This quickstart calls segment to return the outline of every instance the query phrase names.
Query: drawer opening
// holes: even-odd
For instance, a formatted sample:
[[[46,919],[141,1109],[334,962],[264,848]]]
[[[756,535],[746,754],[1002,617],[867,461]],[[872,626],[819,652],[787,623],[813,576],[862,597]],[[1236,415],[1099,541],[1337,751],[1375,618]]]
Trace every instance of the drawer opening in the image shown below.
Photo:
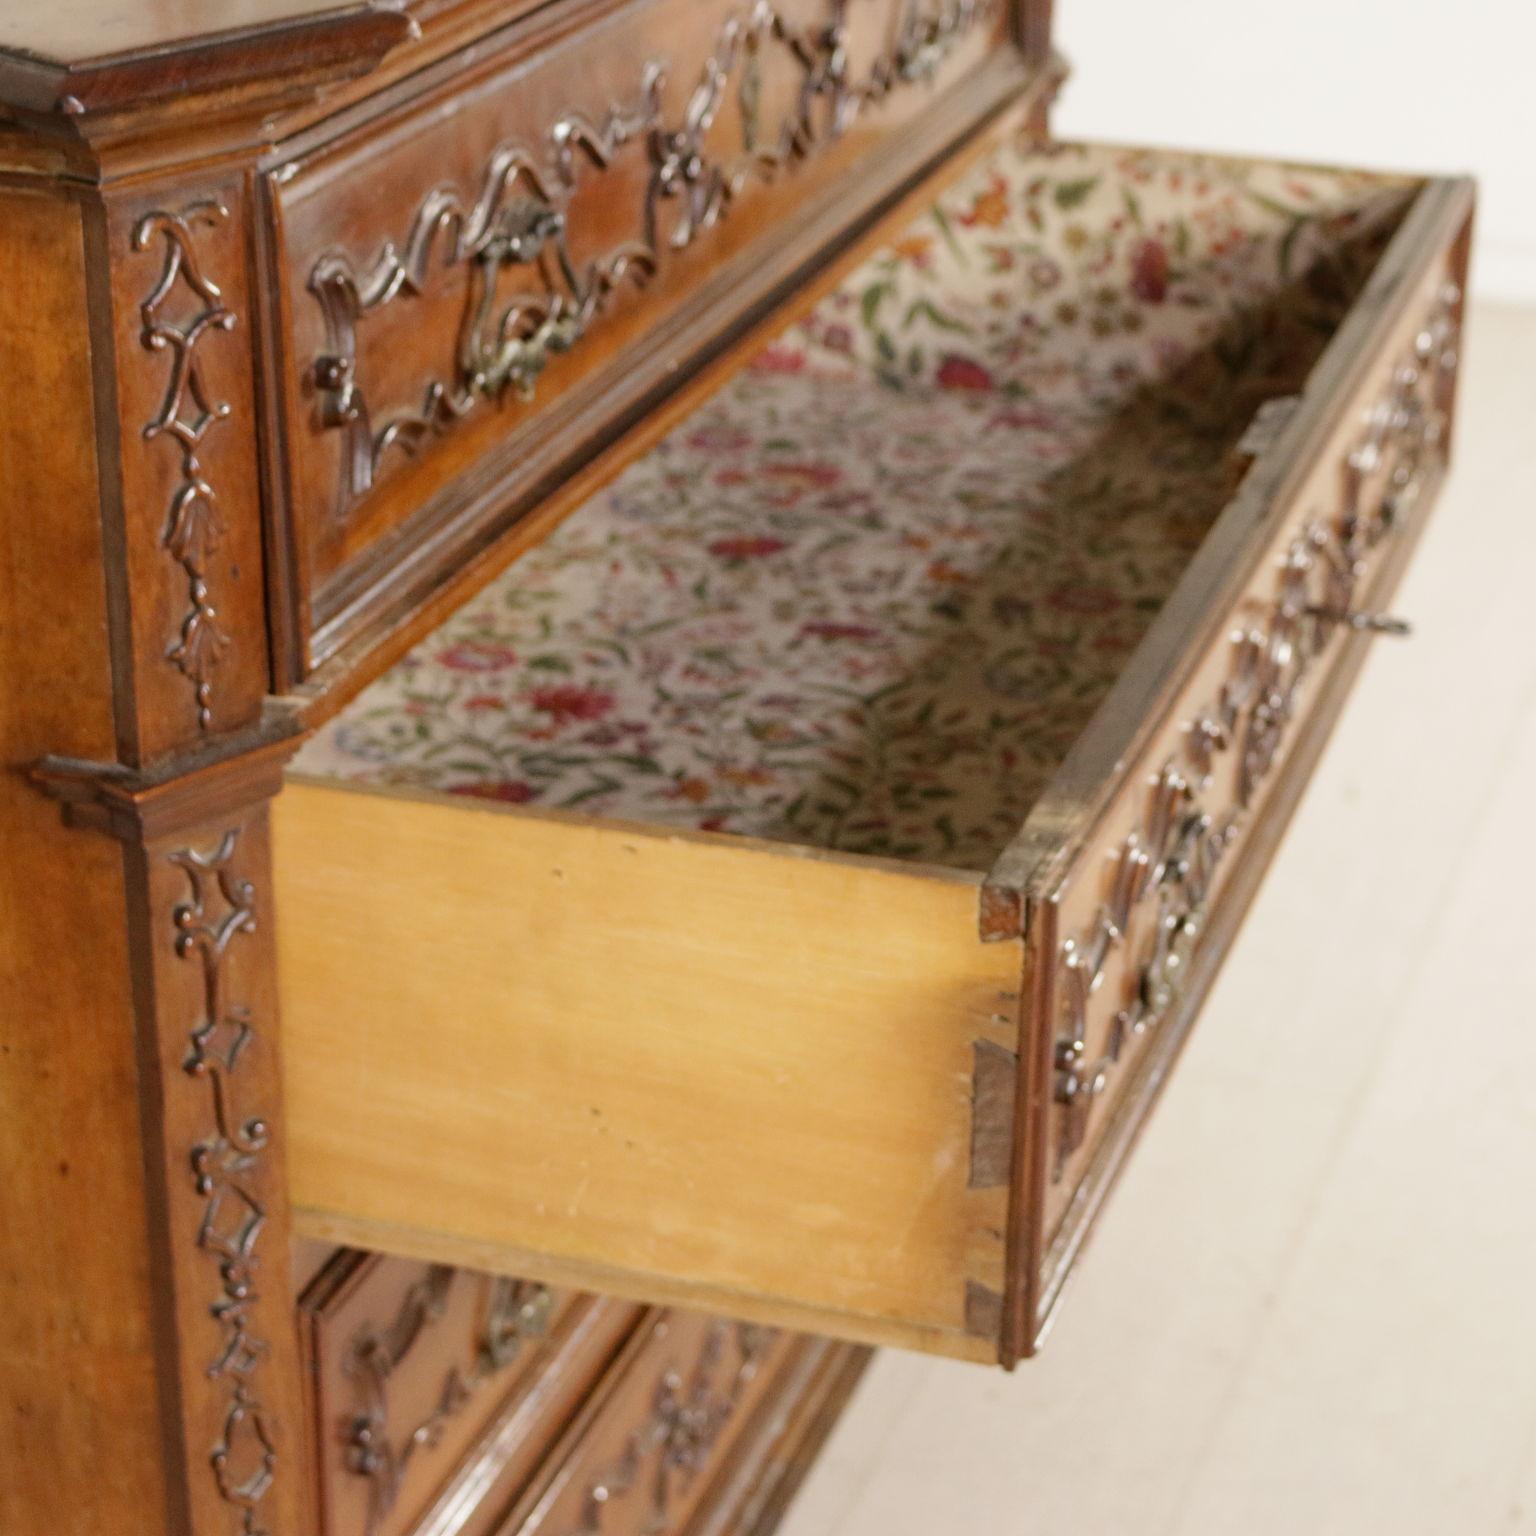
[[[989,871],[1036,807],[1190,568],[1262,447],[1250,429],[1269,403],[1302,395],[1423,185],[1405,178],[1113,147],[1007,145],[980,161],[676,428],[322,728],[301,753],[277,808],[278,916],[293,1188],[300,1229],[319,1236],[976,1359],[996,1359],[1018,1265],[1017,1061],[1029,1045],[1028,949],[1020,933],[984,943],[981,902]]]

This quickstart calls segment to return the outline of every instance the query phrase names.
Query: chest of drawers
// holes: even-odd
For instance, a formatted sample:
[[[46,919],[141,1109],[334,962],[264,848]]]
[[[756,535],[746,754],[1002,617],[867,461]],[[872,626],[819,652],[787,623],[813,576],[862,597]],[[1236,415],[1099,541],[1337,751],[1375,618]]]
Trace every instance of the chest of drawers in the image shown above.
[[[99,0],[0,20],[0,428],[7,534],[0,560],[0,823],[5,833],[1,1370],[4,1530],[456,1536],[768,1530],[876,1343],[1013,1366],[1040,1346],[1089,1231],[1172,1067],[1407,563],[1448,459],[1472,200],[1468,183],[1053,141],[1046,118],[1064,74],[1039,0],[576,0],[116,7]]]

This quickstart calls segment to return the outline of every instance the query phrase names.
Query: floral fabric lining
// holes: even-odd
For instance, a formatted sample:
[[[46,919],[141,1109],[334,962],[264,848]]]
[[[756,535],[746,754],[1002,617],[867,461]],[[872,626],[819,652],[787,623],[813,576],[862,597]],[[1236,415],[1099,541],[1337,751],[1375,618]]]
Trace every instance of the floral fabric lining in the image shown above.
[[[303,750],[297,767],[306,772],[985,870],[1011,836],[1110,686],[1235,486],[1235,443],[1262,400],[1297,391],[1366,275],[1409,196],[1407,182],[1168,153],[1072,146],[995,153],[691,417],[366,691]]]

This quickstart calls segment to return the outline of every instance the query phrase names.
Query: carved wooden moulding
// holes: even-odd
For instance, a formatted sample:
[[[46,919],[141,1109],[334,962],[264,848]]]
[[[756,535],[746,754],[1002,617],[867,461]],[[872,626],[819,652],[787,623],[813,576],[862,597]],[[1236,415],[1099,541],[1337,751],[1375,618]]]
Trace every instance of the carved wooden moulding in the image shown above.
[[[846,175],[854,160],[875,155],[985,57],[1006,21],[997,0],[752,0],[704,5],[667,1],[614,6],[574,39],[531,39],[445,103],[429,94],[365,137],[344,137],[273,172],[291,356],[284,384],[290,457],[290,551],[302,591],[294,623],[300,672],[342,646],[395,594],[425,580],[503,513],[508,497],[577,448],[582,429],[656,387],[751,300],[811,252],[794,247],[834,193],[843,223],[858,212]]]

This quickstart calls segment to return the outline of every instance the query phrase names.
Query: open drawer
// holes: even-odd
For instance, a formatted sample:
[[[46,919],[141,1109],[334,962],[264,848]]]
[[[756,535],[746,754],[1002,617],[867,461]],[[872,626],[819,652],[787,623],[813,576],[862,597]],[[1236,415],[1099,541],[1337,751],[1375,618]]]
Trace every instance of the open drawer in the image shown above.
[[[297,1227],[314,1236],[865,1340],[1011,1364],[1038,1342],[1081,1241],[1165,1076],[1339,709],[1369,633],[1411,550],[1445,462],[1471,198],[1469,184],[1023,141],[997,144],[874,234],[836,287],[311,740],[275,808],[277,899],[291,1183]]]

